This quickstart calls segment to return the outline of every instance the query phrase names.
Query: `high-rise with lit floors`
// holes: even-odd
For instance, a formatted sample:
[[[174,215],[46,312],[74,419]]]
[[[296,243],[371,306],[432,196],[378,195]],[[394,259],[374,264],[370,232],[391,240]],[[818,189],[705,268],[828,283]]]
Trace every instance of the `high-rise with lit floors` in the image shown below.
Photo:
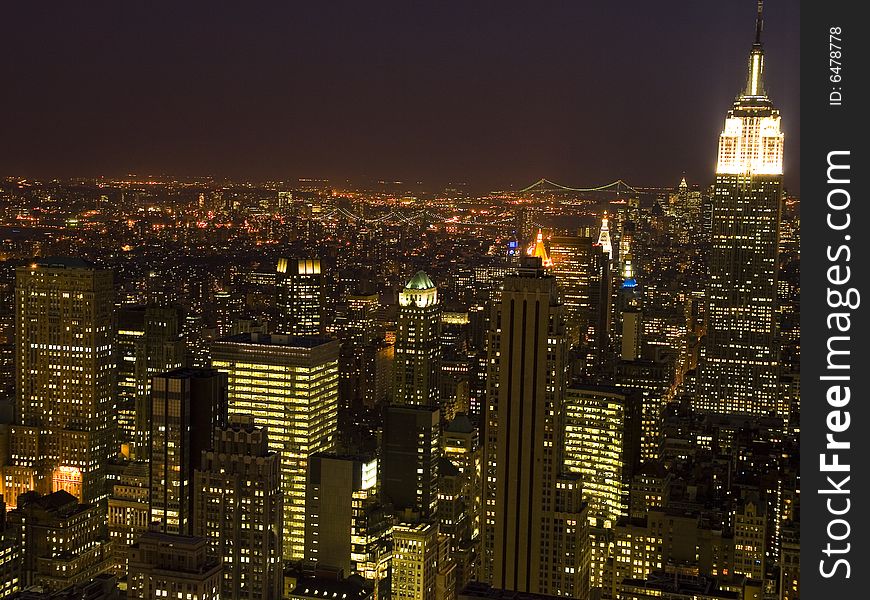
[[[114,351],[113,310],[113,274],[79,258],[44,258],[16,270],[15,314],[16,318],[16,372],[17,424],[13,436],[31,437],[33,442],[25,445],[33,451],[27,456],[13,457],[16,465],[31,468],[33,485],[42,494],[64,489],[86,504],[107,497],[105,463],[116,453],[114,400],[116,371]]]
[[[151,417],[151,378],[159,373],[183,366],[185,350],[183,335],[183,316],[180,308],[151,305],[123,306],[119,311],[117,336],[118,354],[118,441],[122,444],[122,453],[138,458],[147,459],[149,450],[148,439]]]
[[[280,485],[280,457],[268,448],[267,434],[264,428],[253,427],[253,419],[235,416],[229,424],[215,429],[213,447],[201,453],[199,468],[194,473],[194,535],[208,539],[211,556],[223,558],[223,576],[221,598],[229,600],[267,600],[280,597],[283,582],[282,535],[283,500]]]
[[[589,541],[586,504],[582,501],[580,476],[563,472],[563,399],[566,383],[566,332],[555,279],[545,271],[538,257],[523,257],[516,274],[506,276],[499,301],[494,304],[490,325],[488,351],[489,365],[484,423],[485,431],[483,486],[483,547],[479,570],[481,580],[497,588],[526,592],[569,596],[583,600],[589,596]]]
[[[247,333],[215,341],[212,350],[212,364],[216,368],[229,374],[229,415],[252,415],[256,426],[267,430],[270,449],[281,455],[281,484],[284,500],[283,554],[285,560],[300,560],[304,559],[306,478],[309,456],[315,453],[332,451],[336,442],[338,411],[338,372],[339,342],[324,337]]]
[[[201,453],[211,447],[213,429],[226,423],[227,413],[227,375],[214,369],[180,368],[155,376],[152,381],[151,439],[150,468],[150,521],[159,523],[158,530],[166,533],[190,535],[193,529],[194,483],[194,470],[199,464]]]
[[[395,385],[394,404],[439,406],[440,397],[441,348],[440,343],[440,308],[436,286],[424,271],[418,271],[399,294],[399,304],[395,348]]]
[[[280,258],[277,265],[276,293],[277,319],[277,331],[283,334],[296,335],[320,335],[323,331],[324,282],[319,259],[296,259]]]
[[[381,583],[388,577],[391,557],[393,521],[392,511],[378,500],[378,459],[373,455],[347,456],[328,453],[318,453],[309,458],[306,506],[305,552],[306,560],[324,567],[340,569],[347,575],[356,574],[374,583],[374,599],[385,598]]]
[[[708,412],[732,414],[772,415],[786,418],[787,412],[780,404],[778,391],[779,361],[776,340],[776,314],[779,232],[782,199],[783,143],[779,111],[775,109],[764,88],[764,55],[761,40],[762,21],[759,3],[755,42],[750,52],[746,85],[729,112],[720,136],[715,186],[712,201],[712,246],[707,294],[707,332],[696,408]]]

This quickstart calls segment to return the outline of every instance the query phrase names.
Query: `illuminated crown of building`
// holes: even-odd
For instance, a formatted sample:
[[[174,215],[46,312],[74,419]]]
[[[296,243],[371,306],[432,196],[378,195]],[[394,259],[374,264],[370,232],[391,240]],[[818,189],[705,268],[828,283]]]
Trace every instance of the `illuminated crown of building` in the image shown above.
[[[603,218],[598,240],[598,244],[601,245],[604,251],[607,255],[608,259],[612,258],[612,245],[609,230],[609,220],[605,211]]]
[[[548,255],[543,239],[542,231],[539,228],[535,243],[530,246],[527,252],[528,255],[540,258],[543,267],[548,268],[553,266],[553,262]]]
[[[762,11],[763,1],[759,0],[756,24],[756,37],[749,56],[747,83],[742,93],[736,100],[725,121],[724,129],[720,135],[716,174],[760,175],[778,175],[783,173],[783,134],[780,128],[780,113],[773,106],[765,91],[763,82],[764,56],[761,40],[761,33],[763,28]]]
[[[429,277],[424,271],[418,271],[411,279],[399,295],[399,305],[405,307],[410,306],[425,307],[437,304],[437,289],[435,285]]]

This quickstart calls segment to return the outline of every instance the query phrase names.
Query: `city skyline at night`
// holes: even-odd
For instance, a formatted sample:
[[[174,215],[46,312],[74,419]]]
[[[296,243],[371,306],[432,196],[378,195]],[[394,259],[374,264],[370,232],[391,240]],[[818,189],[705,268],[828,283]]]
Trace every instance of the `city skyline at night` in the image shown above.
[[[352,7],[263,9],[183,6],[164,24],[162,7],[119,6],[86,20],[77,42],[94,61],[67,65],[52,53],[70,43],[69,31],[56,32],[63,13],[43,14],[45,42],[14,68],[42,70],[45,77],[0,99],[0,111],[30,104],[44,120],[22,115],[0,156],[0,282],[0,600],[76,599],[301,600],[800,600],[801,216],[795,2],[727,2],[707,12],[684,0],[664,6],[566,3],[504,8]],[[52,112],[39,103],[59,86],[69,92]],[[114,56],[100,51],[123,40]]]

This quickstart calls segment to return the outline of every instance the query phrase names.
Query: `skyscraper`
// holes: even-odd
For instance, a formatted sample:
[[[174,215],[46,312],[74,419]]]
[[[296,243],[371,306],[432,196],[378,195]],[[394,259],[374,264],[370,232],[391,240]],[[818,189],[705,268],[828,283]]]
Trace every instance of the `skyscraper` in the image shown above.
[[[320,335],[323,331],[324,282],[319,259],[294,259],[282,258],[278,260],[276,285],[277,329],[280,333],[292,335]]]
[[[138,458],[147,458],[149,450],[148,438],[151,418],[151,379],[154,375],[183,366],[185,347],[182,331],[183,316],[181,308],[139,305],[121,307],[119,312],[117,337],[118,351],[118,434],[120,444],[128,444],[128,454]]]
[[[440,441],[440,412],[436,407],[414,406],[390,406],[385,409],[381,471],[382,493],[393,505],[397,512],[407,510],[415,513],[418,519],[433,519],[437,516],[438,496],[438,460],[441,454]]]
[[[574,385],[565,392],[565,463],[568,469],[581,475],[583,483],[583,496],[589,504],[589,517],[600,521],[603,527],[613,527],[619,517],[628,515],[630,482],[640,458],[641,408],[639,394],[629,390],[596,386],[579,387]]]
[[[323,453],[310,456],[309,463],[306,502],[305,554],[307,560],[325,567],[340,569],[347,575],[356,574],[374,582],[374,598],[383,598],[380,583],[388,576],[391,553],[390,544],[393,522],[392,514],[378,501],[378,460],[373,456],[347,456]]]
[[[230,600],[267,600],[280,597],[283,582],[282,535],[283,500],[280,485],[280,456],[269,450],[266,431],[253,426],[253,418],[234,417],[232,422],[215,430],[213,448],[201,453],[199,467],[194,473],[194,535],[208,539],[211,555],[222,559],[224,567],[220,598]]]
[[[750,52],[746,85],[729,112],[720,136],[715,186],[712,201],[712,246],[707,301],[707,330],[699,393],[695,405],[700,410],[719,413],[787,416],[787,408],[780,406],[778,390],[779,362],[776,340],[776,309],[778,266],[779,227],[781,212],[783,161],[783,134],[780,129],[780,116],[764,89],[761,4],[759,4],[755,41]]]
[[[68,258],[46,258],[16,269],[16,336],[17,422],[34,435],[33,455],[20,457],[21,465],[32,468],[35,488],[44,493],[65,489],[85,504],[105,498],[108,494],[104,468],[108,459],[115,455],[115,414],[113,408],[116,369],[114,352],[113,311],[113,276],[111,271],[101,269],[82,259]]]
[[[485,413],[483,550],[480,566],[481,579],[497,588],[526,592],[569,596],[585,600],[589,593],[589,548],[587,506],[582,502],[579,476],[563,473],[563,398],[566,381],[566,332],[554,276],[546,273],[538,257],[522,257],[517,274],[506,276],[500,300],[494,304],[489,333],[489,367]]]
[[[399,303],[395,349],[395,404],[439,406],[440,396],[441,349],[439,336],[440,332],[440,308],[436,286],[424,271],[418,271],[399,294]]]
[[[152,383],[150,478],[150,509],[151,521],[160,523],[159,530],[166,533],[189,535],[193,532],[194,472],[202,453],[210,447],[214,428],[226,422],[227,408],[227,375],[212,369],[181,368],[154,376]]]
[[[284,498],[284,560],[300,560],[304,558],[305,500],[308,458],[312,453],[332,451],[336,442],[338,411],[338,369],[339,341],[315,336],[293,337],[288,335],[247,333],[216,341],[212,347],[213,366],[229,375],[229,415],[253,415],[255,426],[267,429],[270,450],[281,454],[281,485]]]
[[[608,258],[602,246],[597,244],[592,238],[576,236],[556,236],[550,239],[550,256],[564,308],[568,340],[572,345],[580,343],[587,349],[585,359],[588,365],[595,364],[606,347],[609,322],[610,271]]]

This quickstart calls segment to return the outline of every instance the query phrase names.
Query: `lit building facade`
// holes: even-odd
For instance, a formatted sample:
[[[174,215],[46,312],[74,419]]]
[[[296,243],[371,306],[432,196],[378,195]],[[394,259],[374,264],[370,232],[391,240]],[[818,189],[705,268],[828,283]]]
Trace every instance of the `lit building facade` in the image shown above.
[[[220,560],[208,555],[208,544],[206,538],[162,533],[148,531],[130,548],[128,587],[128,598],[132,600],[147,600],[155,598],[195,598],[199,600],[221,600],[221,567]]]
[[[395,381],[394,404],[439,406],[440,400],[441,351],[440,336],[441,319],[437,288],[425,272],[419,271],[408,283],[399,295],[399,302],[395,348]]]
[[[113,560],[111,570],[120,577],[127,573],[128,557],[128,549],[137,540],[139,536],[148,530],[150,523],[150,482],[148,461],[128,463],[120,475],[108,500],[108,532],[112,547]]]
[[[190,535],[193,529],[194,473],[201,453],[211,447],[213,429],[227,421],[227,375],[214,369],[180,368],[155,376],[152,381],[151,442],[150,465],[150,521],[159,522],[159,532]]]
[[[322,453],[310,456],[306,499],[305,560],[327,567],[340,569],[348,575],[356,574],[374,583],[374,598],[382,598],[381,584],[388,576],[391,556],[390,541],[393,525],[393,515],[378,501],[378,459],[372,456],[346,456]]]
[[[707,294],[707,333],[696,408],[703,411],[729,414],[772,415],[787,419],[787,407],[781,406],[778,387],[779,369],[776,302],[777,296],[779,232],[782,200],[783,144],[780,115],[765,92],[763,81],[764,56],[761,40],[761,19],[759,14],[756,38],[750,54],[746,86],[729,112],[720,136],[715,186],[712,201],[712,246]]]
[[[40,586],[53,593],[76,583],[85,582],[110,569],[111,565],[110,543],[106,534],[105,513],[97,504],[81,504],[70,494],[63,489],[42,497],[36,492],[30,492],[19,497],[18,508],[10,512],[7,518],[15,534],[21,553],[20,587]]]
[[[215,430],[213,447],[201,453],[201,462],[194,474],[194,535],[208,539],[210,556],[222,558],[223,571],[220,597],[224,600],[267,600],[280,597],[283,579],[282,545],[283,517],[283,497],[280,484],[280,457],[269,449],[265,429],[253,427],[253,420],[236,417],[232,422]]]
[[[106,499],[108,493],[104,465],[116,453],[115,438],[116,418],[114,410],[115,378],[116,373],[113,322],[113,274],[81,259],[47,258],[16,269],[15,315],[16,321],[16,373],[17,419],[22,436],[38,433],[28,445],[35,454],[19,456],[13,464],[30,468],[34,488],[43,493],[65,490],[85,503]]]
[[[277,265],[276,302],[278,314],[277,328],[280,333],[291,335],[320,335],[323,331],[324,284],[320,259],[296,259],[280,258]]]
[[[148,459],[151,412],[151,379],[154,375],[183,366],[186,346],[183,337],[183,316],[180,308],[137,305],[121,307],[118,316],[117,345],[118,355],[118,394],[117,398],[118,438],[123,453],[131,457]]]
[[[338,375],[339,341],[313,336],[268,335],[254,333],[239,335],[216,341],[212,347],[212,363],[215,368],[227,373],[229,378],[229,415],[253,416],[255,425],[267,430],[270,449],[281,455],[281,486],[284,498],[284,560],[300,560],[304,558],[305,500],[308,458],[312,453],[332,451],[336,442],[338,411]]]
[[[589,505],[588,518],[598,520],[603,527],[613,527],[619,517],[628,515],[631,480],[640,458],[640,425],[641,409],[638,395],[623,389],[603,387],[571,387],[566,390],[564,402],[565,424],[565,446],[564,463],[570,471],[581,475],[583,483],[583,497]]]

